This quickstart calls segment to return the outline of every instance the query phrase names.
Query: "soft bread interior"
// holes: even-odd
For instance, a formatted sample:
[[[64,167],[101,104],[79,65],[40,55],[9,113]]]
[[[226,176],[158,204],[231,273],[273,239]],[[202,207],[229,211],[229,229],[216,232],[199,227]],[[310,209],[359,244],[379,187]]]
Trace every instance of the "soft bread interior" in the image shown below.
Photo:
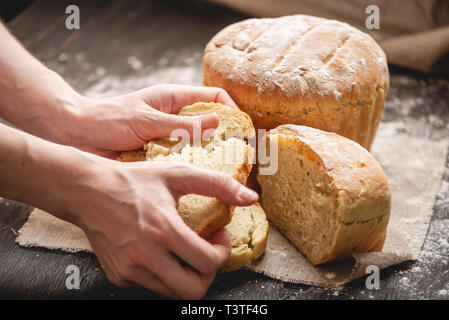
[[[278,146],[278,169],[275,175],[269,176],[258,176],[259,182],[263,185],[262,204],[266,211],[269,221],[275,221],[276,225],[285,236],[311,260],[317,261],[328,255],[335,234],[337,197],[333,191],[332,182],[319,162],[318,158],[303,144],[284,135],[268,136],[268,139],[274,139]]]
[[[339,135],[304,126],[282,125],[268,132],[265,136],[268,148],[273,145],[271,152],[277,151],[278,164],[276,173],[272,175],[262,175],[259,170],[258,178],[262,191],[262,205],[270,221],[315,265],[334,260],[348,258],[355,252],[381,251],[384,242],[391,206],[391,192],[387,178],[381,167],[368,151],[356,143]]]

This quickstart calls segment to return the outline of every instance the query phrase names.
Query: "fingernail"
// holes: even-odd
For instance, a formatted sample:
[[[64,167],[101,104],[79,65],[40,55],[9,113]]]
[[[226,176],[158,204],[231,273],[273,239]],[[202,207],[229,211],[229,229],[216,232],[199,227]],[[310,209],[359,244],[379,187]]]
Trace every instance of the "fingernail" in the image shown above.
[[[242,186],[239,191],[238,196],[241,200],[254,202],[258,200],[258,194],[252,190]]]

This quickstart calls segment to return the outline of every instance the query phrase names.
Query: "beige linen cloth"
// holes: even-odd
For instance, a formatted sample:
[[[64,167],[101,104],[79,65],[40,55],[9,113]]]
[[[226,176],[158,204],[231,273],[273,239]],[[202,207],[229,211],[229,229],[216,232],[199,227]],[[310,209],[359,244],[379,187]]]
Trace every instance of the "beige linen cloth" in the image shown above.
[[[274,227],[270,227],[269,237],[265,254],[248,268],[252,270],[288,282],[337,287],[352,280],[364,276],[367,265],[375,265],[382,269],[405,261],[418,259],[428,228],[432,214],[433,204],[439,188],[444,168],[446,153],[449,145],[449,141],[434,142],[424,139],[413,138],[396,132],[393,123],[381,123],[372,152],[387,174],[392,190],[392,211],[385,244],[383,252],[355,254],[353,260],[317,268],[312,266]],[[42,247],[70,252],[85,251],[92,252],[92,249],[82,230],[73,225],[58,219],[36,208],[31,214],[28,220],[20,230],[16,241],[19,245],[29,247]]]
[[[449,0],[412,0],[402,1],[380,0],[245,0],[208,0],[213,2],[225,5],[256,17],[274,17],[295,14],[306,14],[344,21],[368,33],[376,39],[387,54],[389,63],[425,72],[434,72],[441,73],[449,71]],[[380,29],[368,30],[365,25],[365,20],[369,15],[365,11],[369,5],[377,5],[380,13]]]

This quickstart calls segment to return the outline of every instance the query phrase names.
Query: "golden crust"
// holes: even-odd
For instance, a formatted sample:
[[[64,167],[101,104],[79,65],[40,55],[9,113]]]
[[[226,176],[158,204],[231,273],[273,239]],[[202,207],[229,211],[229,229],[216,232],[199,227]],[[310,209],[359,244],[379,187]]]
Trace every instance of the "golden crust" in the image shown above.
[[[301,143],[302,147],[309,150],[316,156],[316,160],[327,170],[328,174],[332,179],[337,191],[342,191],[341,196],[342,205],[346,207],[349,205],[355,206],[363,197],[363,191],[369,198],[384,199],[390,196],[391,193],[387,178],[379,164],[367,150],[355,142],[332,132],[328,132],[304,126],[294,125],[283,125],[268,132],[269,135],[280,134],[287,135]],[[367,212],[359,211],[356,210],[340,222],[348,223],[357,220],[364,220],[378,217],[379,212],[375,211],[371,212],[376,216],[367,216]],[[365,186],[364,180],[369,180],[369,185]]]
[[[333,20],[301,15],[296,15],[270,19],[249,19],[230,25],[213,37],[206,47],[203,58],[204,85],[224,88],[231,96],[241,109],[250,115],[256,128],[271,129],[279,125],[289,123],[306,125],[327,131],[331,131],[356,141],[367,149],[371,146],[382,112],[383,106],[389,86],[389,77],[385,54],[370,36],[344,23]]]
[[[221,202],[220,203],[217,199],[217,203],[214,209],[210,213],[206,219],[199,225],[199,229],[195,230],[199,236],[205,239],[210,240],[215,232],[225,227],[231,221],[233,214],[234,208],[228,206]]]

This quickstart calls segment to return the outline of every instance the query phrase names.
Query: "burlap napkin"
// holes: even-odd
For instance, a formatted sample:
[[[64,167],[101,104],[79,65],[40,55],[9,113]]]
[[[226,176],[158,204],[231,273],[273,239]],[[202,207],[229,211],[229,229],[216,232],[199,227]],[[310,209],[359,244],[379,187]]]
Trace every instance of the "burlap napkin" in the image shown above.
[[[449,70],[449,0],[426,0],[404,1],[376,0],[289,0],[208,0],[225,5],[257,17],[274,17],[295,14],[306,14],[344,21],[368,33],[376,39],[387,54],[388,63],[425,72],[433,72],[442,73]],[[375,5],[379,8],[380,16],[380,22],[379,29],[366,29],[365,21],[371,12],[366,13],[366,8],[370,5]]]
[[[365,275],[366,266],[375,265],[382,269],[405,261],[418,259],[428,228],[432,213],[433,204],[441,181],[449,141],[433,142],[429,140],[414,138],[398,133],[394,129],[394,123],[389,124],[381,124],[372,151],[386,172],[392,188],[392,211],[385,245],[382,252],[374,253],[354,254],[354,260],[316,268],[312,266],[272,225],[265,254],[248,268],[252,270],[288,282],[318,285],[338,286]],[[82,230],[72,224],[62,221],[36,208],[30,215],[29,219],[20,230],[16,241],[19,245],[29,247],[42,247],[70,252],[85,251],[92,252],[92,249]]]

